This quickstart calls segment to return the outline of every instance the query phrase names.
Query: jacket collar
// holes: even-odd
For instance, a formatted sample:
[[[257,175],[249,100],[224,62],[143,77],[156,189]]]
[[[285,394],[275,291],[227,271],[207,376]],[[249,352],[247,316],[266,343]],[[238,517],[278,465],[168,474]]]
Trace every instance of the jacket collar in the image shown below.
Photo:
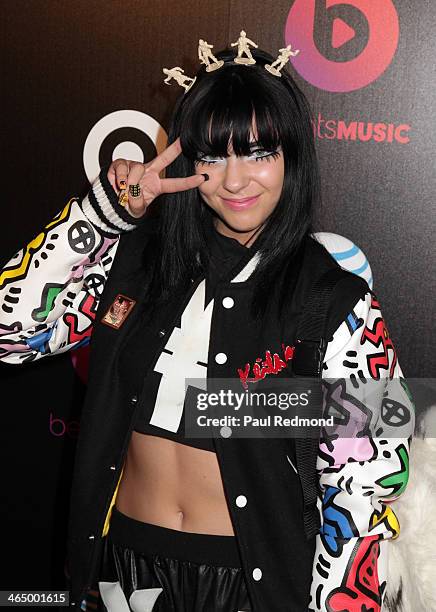
[[[248,281],[255,269],[260,259],[259,246],[257,239],[251,247],[245,247],[239,243],[236,239],[220,234],[215,228],[211,222],[207,228],[210,241],[212,255],[218,256],[222,255],[223,258],[236,259],[237,263],[229,269],[222,279],[224,282],[241,283]]]

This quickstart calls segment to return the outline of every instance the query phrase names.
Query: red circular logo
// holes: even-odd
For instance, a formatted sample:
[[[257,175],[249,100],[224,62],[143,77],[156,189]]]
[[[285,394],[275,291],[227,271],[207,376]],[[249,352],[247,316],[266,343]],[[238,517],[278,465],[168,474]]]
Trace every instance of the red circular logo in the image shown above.
[[[378,78],[390,65],[397,49],[399,37],[399,24],[398,15],[392,0],[322,0],[295,0],[287,19],[285,31],[285,41],[295,49],[299,49],[300,53],[292,59],[292,64],[299,74],[307,81],[318,88],[334,92],[346,92],[363,88]],[[333,59],[338,49],[345,50],[345,46],[357,48],[357,55],[349,60]],[[329,57],[320,50],[327,30],[329,35],[327,43],[331,52]],[[316,40],[317,26],[322,33],[323,40]],[[361,38],[367,37],[362,50]]]

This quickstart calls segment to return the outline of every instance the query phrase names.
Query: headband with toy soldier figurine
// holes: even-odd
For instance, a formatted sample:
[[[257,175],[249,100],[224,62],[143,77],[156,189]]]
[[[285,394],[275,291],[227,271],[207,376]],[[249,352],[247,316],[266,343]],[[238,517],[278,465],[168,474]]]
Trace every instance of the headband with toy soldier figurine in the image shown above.
[[[257,44],[246,36],[246,32],[242,30],[237,41],[230,44],[232,47],[237,46],[237,55],[233,61],[238,64],[245,65],[253,65],[257,61],[252,57],[250,46],[258,48]],[[213,45],[208,44],[207,41],[200,39],[198,47],[198,56],[201,63],[206,65],[206,71],[211,72],[221,68],[224,64],[224,60],[219,60],[213,55],[212,51]],[[282,76],[280,72],[291,56],[296,56],[300,50],[292,50],[292,45],[290,44],[279,50],[279,54],[276,60],[271,64],[267,64],[263,67],[273,75],[278,77]],[[163,72],[166,76],[164,83],[169,85],[172,78],[185,89],[185,94],[194,84],[197,77],[191,78],[184,74],[184,70],[181,67],[177,66],[170,69],[163,67]]]

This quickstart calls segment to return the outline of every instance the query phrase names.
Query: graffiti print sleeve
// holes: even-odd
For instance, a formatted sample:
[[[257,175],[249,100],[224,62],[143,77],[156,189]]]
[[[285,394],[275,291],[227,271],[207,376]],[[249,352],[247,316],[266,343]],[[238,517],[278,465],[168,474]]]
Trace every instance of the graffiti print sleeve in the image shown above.
[[[322,430],[317,466],[322,498],[318,503],[322,514],[322,526],[317,536],[309,610],[328,612],[379,612],[382,608],[386,584],[387,559],[389,539],[399,537],[399,525],[392,502],[403,492],[407,484],[409,447],[414,427],[414,407],[376,297],[369,291],[355,306],[353,310],[338,328],[328,346],[323,374],[325,394],[324,407],[326,416],[334,415],[336,421],[334,433]]]
[[[71,199],[37,236],[11,258],[0,272],[0,360],[13,364],[20,364],[84,345],[89,342],[97,306],[117,249],[120,234],[134,229],[140,220],[133,218],[118,204],[116,195],[106,177],[105,171],[102,171],[84,200]]]

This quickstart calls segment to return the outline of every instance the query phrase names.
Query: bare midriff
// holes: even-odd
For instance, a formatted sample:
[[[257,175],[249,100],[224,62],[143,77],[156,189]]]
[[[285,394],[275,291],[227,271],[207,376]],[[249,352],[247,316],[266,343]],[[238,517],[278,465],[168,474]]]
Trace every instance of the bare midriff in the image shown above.
[[[188,532],[218,535],[234,535],[223,487],[217,456],[214,452],[185,445],[168,439],[133,431],[127,453],[126,460],[115,503],[116,508],[133,519],[169,528]]]

